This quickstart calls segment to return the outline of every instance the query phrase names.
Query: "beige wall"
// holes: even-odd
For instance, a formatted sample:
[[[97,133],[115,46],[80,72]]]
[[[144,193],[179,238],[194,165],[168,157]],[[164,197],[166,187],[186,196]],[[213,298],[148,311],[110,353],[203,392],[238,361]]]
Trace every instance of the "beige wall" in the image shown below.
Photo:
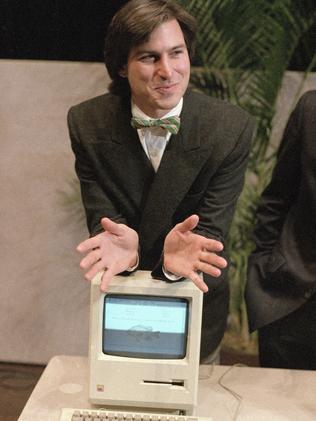
[[[1,259],[0,276],[0,331],[1,337],[0,360],[36,363],[45,363],[55,354],[83,355],[87,353],[88,339],[88,312],[89,290],[78,268],[79,257],[74,251],[76,244],[87,236],[87,231],[65,204],[64,199],[71,191],[71,183],[74,178],[73,157],[68,137],[66,122],[67,111],[71,105],[104,92],[108,83],[104,67],[99,63],[13,61],[0,60],[0,154],[1,158],[0,175],[1,218],[0,223],[0,255]],[[277,141],[285,123],[284,117],[293,100],[293,96],[299,83],[299,75],[290,73],[286,77],[285,88],[281,93],[274,137]],[[302,90],[316,89],[316,78],[313,74]]]
[[[1,158],[0,173],[1,180],[0,187],[1,206],[0,249],[1,262],[0,273],[0,329],[1,335],[0,360],[43,363],[55,354],[83,354],[87,352],[89,290],[78,268],[79,257],[74,250],[76,244],[87,236],[84,226],[72,221],[67,210],[62,204],[64,200],[63,192],[69,191],[69,182],[74,179],[73,158],[67,131],[66,116],[69,106],[91,97],[105,92],[108,82],[103,64],[58,62],[0,61],[0,154]]]

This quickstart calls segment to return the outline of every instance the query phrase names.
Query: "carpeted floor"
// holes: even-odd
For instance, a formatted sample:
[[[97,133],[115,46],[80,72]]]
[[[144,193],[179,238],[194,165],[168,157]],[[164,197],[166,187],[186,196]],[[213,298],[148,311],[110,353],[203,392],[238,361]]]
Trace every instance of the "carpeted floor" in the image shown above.
[[[40,366],[20,364],[16,364],[0,363],[0,421],[17,421],[20,414],[45,367],[46,366]]]

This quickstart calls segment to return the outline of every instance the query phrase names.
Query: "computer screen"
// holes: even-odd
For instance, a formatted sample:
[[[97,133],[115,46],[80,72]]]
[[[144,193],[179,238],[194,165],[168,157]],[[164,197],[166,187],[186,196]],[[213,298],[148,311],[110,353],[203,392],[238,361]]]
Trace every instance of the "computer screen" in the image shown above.
[[[189,280],[172,283],[151,279],[150,272],[138,271],[127,277],[115,276],[106,294],[100,291],[100,274],[95,277],[91,285],[89,366],[90,376],[90,399],[92,403],[110,407],[150,409],[180,410],[188,414],[193,414],[196,406],[202,309],[202,292]]]
[[[115,355],[129,357],[163,359],[177,359],[185,357],[186,351],[189,303],[185,298],[172,297],[150,296],[119,294],[107,294],[104,298],[103,335],[103,353],[110,355]]]

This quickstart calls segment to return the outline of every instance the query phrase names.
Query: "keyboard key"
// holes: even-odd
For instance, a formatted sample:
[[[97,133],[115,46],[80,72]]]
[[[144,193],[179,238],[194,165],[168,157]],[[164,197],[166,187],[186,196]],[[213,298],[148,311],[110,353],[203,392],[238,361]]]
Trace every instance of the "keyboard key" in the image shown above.
[[[83,421],[83,417],[81,415],[80,411],[75,410],[72,416],[71,421]]]
[[[163,413],[153,413],[128,412],[120,411],[84,409],[63,408],[61,414],[60,421],[212,421],[211,417],[187,416]]]

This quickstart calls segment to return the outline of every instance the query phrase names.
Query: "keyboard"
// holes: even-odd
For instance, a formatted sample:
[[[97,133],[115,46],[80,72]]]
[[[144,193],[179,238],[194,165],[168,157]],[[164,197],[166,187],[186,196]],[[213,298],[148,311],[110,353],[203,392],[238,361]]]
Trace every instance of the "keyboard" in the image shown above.
[[[152,413],[130,412],[124,412],[112,410],[105,410],[84,409],[66,408],[62,408],[62,412],[59,421],[212,421],[211,417],[192,416],[168,414],[169,413]]]

